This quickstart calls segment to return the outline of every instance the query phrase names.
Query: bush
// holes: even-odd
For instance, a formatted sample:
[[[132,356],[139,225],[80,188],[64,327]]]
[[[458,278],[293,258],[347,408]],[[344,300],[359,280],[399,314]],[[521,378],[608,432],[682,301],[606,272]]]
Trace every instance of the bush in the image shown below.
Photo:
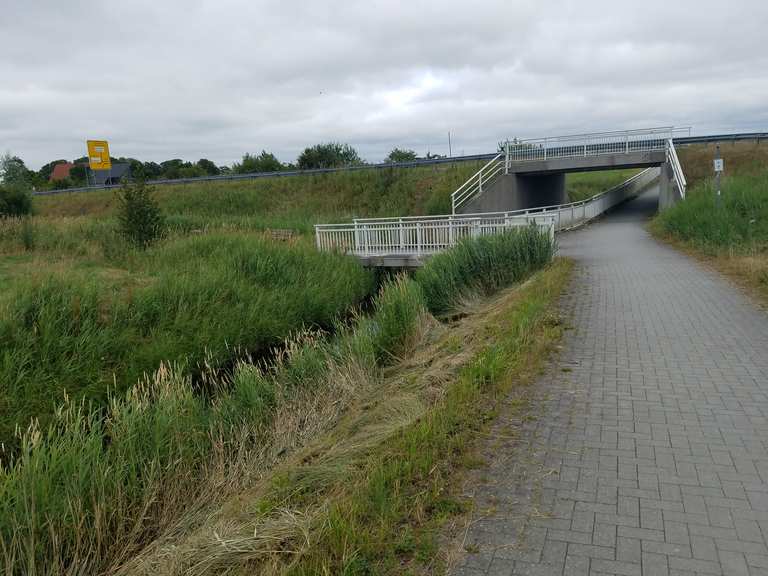
[[[21,186],[13,185],[0,185],[0,217],[16,217],[31,214],[32,210],[32,198],[29,190]]]
[[[118,193],[118,219],[121,232],[132,244],[141,249],[146,249],[164,234],[164,217],[157,203],[153,197],[153,189],[147,186],[142,182],[131,185],[127,184],[122,187]]]

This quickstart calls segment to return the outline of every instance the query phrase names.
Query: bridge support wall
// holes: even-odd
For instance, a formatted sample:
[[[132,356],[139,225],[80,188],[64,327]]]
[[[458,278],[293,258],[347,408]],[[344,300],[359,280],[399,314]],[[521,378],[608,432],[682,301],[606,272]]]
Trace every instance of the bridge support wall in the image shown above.
[[[672,167],[667,161],[660,165],[659,188],[659,211],[663,211],[672,206],[682,199],[674,179],[674,175]]]
[[[562,204],[567,202],[564,173],[552,173],[548,174],[515,174],[501,175],[478,196],[460,208],[459,212],[465,214],[488,212],[502,212]]]

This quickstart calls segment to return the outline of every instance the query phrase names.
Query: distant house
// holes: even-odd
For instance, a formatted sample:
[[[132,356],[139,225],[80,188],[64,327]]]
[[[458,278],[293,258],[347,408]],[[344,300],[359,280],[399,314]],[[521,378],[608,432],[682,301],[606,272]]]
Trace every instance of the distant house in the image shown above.
[[[49,178],[51,182],[63,180],[69,178],[71,169],[75,167],[75,163],[66,162],[60,163],[54,166]]]

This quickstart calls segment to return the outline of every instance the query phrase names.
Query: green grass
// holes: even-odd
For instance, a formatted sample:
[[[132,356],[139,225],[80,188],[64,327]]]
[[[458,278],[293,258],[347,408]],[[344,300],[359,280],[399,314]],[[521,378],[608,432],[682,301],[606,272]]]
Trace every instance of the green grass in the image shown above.
[[[51,417],[47,426],[32,427],[23,435],[18,457],[0,467],[0,558],[7,574],[62,574],[73,567],[80,573],[101,573],[132,558],[168,524],[181,516],[191,502],[212,490],[209,475],[218,478],[217,463],[226,468],[244,452],[262,453],[274,436],[269,430],[273,419],[289,406],[300,422],[312,420],[314,412],[336,403],[313,397],[324,381],[335,381],[356,365],[348,385],[362,386],[362,380],[374,379],[379,369],[409,352],[428,304],[418,279],[400,277],[384,285],[374,300],[372,314],[347,326],[337,321],[336,335],[328,339],[311,332],[288,347],[269,370],[245,359],[235,365],[231,377],[208,382],[212,395],[197,394],[182,366],[167,367],[126,390],[112,393],[103,409],[73,400],[64,403]],[[339,312],[330,302],[346,307],[348,298],[365,292],[370,279],[345,258],[274,246],[249,244],[253,239],[214,236],[189,239],[151,252],[144,263],[148,272],[158,275],[172,269],[174,278],[148,285],[121,299],[119,322],[113,322],[117,310],[99,308],[99,286],[46,285],[44,297],[38,294],[17,308],[2,337],[14,336],[19,320],[26,332],[48,333],[43,339],[24,335],[19,341],[35,353],[39,345],[60,363],[81,361],[56,352],[56,346],[73,349],[75,342],[58,342],[63,335],[102,348],[86,355],[89,364],[113,344],[111,339],[129,325],[151,333],[143,356],[140,342],[132,342],[125,359],[147,356],[153,362],[163,355],[164,330],[169,332],[168,345],[214,344],[206,331],[247,330],[257,339],[271,333],[263,322],[276,324],[276,333],[306,315],[333,321]],[[525,251],[536,245],[523,232],[508,234],[496,252],[506,263],[534,260]],[[452,260],[443,260],[432,266],[455,266]],[[44,364],[50,358],[39,353],[37,361]],[[250,298],[263,299],[249,309]],[[462,248],[479,257],[468,243]],[[186,333],[195,327],[201,334]]]
[[[118,394],[133,386],[146,373],[152,373],[164,362],[172,362],[188,375],[219,369],[244,355],[261,356],[301,327],[331,328],[335,320],[368,297],[375,288],[374,276],[348,257],[318,253],[311,247],[281,245],[241,233],[218,233],[169,241],[139,255],[131,273],[117,272],[110,277],[97,275],[85,265],[64,268],[58,273],[16,278],[4,292],[0,326],[0,376],[3,401],[0,407],[0,438],[8,443],[16,425],[25,428],[33,416],[45,423],[66,394],[75,399],[84,398],[104,405],[109,389]]]
[[[416,274],[416,279],[422,287],[429,310],[434,314],[443,314],[453,309],[472,293],[479,293],[485,295],[493,293],[501,287],[517,282],[552,259],[555,244],[532,226],[512,230],[503,234],[485,237],[463,242],[453,249],[433,256]]]
[[[723,178],[721,189],[721,205],[717,203],[713,179],[707,179],[690,189],[685,201],[679,203],[659,215],[654,224],[657,229],[677,240],[684,242],[696,248],[712,254],[722,250],[741,251],[761,251],[768,247],[768,171],[764,168],[756,172],[739,173]]]
[[[231,222],[241,228],[255,229],[272,228],[291,228],[309,232],[313,223],[344,220],[357,216],[367,217],[450,213],[450,194],[481,166],[474,161],[454,164],[427,167],[353,171],[312,176],[280,177],[228,182],[209,182],[179,185],[158,186],[156,196],[160,205],[176,227],[182,229],[205,229]],[[35,210],[43,216],[113,215],[116,205],[114,192],[98,191],[35,198]]]
[[[573,202],[587,199],[599,193],[614,187],[622,183],[641,171],[637,169],[620,169],[603,171],[574,173],[566,175],[566,190],[570,201]]]
[[[768,145],[763,141],[739,141],[720,144],[720,154],[725,163],[725,175],[733,175],[754,174],[760,172],[768,163]],[[693,188],[713,177],[713,161],[716,151],[716,143],[696,144],[681,146],[677,146],[677,152],[689,187]]]

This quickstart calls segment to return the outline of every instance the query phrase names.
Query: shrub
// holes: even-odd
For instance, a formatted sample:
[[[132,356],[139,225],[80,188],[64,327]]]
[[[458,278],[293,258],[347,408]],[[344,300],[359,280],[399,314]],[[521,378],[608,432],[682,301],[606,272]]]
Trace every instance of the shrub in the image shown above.
[[[122,187],[118,193],[118,201],[119,205],[117,214],[121,232],[132,244],[141,249],[146,249],[164,234],[164,217],[157,203],[153,197],[153,189],[142,182],[131,185],[127,184]]]
[[[20,185],[9,184],[5,185],[0,185],[0,217],[16,217],[31,214],[32,210],[32,200],[31,195],[28,189]]]

